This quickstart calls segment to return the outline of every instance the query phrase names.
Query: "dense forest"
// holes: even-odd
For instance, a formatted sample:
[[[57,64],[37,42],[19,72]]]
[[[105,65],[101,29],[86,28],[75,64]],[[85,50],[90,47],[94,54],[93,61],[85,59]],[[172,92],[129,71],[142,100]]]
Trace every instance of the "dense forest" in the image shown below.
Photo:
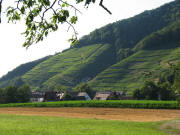
[[[95,30],[88,35],[82,37],[77,45],[53,56],[49,56],[36,61],[21,65],[0,79],[0,87],[4,87],[15,84],[19,86],[28,83],[33,91],[44,91],[53,90],[59,87],[68,90],[72,90],[83,82],[88,83],[93,90],[104,91],[108,90],[115,91],[123,90],[133,94],[140,98],[148,99],[148,97],[144,97],[139,94],[139,97],[137,93],[143,93],[143,89],[148,85],[158,89],[163,89],[164,85],[168,85],[169,89],[167,89],[167,93],[173,88],[177,90],[179,86],[177,81],[178,77],[178,71],[174,77],[173,83],[167,79],[170,73],[171,67],[178,65],[180,57],[180,1],[178,0],[164,5],[156,9],[147,11],[128,19],[118,21]],[[170,98],[174,99],[174,92]],[[158,90],[157,94],[153,97],[158,98]]]

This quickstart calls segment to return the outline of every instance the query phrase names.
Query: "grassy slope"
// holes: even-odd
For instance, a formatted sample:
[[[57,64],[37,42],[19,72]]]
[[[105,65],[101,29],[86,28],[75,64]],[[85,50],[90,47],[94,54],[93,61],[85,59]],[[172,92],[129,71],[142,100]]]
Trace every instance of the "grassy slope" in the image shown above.
[[[54,135],[167,135],[167,134],[157,129],[157,127],[162,123],[148,123],[132,122],[112,121],[105,120],[85,119],[66,118],[52,117],[48,117],[26,116],[22,116],[4,115],[0,115],[0,127],[1,135]]]
[[[15,79],[18,77],[20,77],[27,73],[28,71],[32,69],[39,64],[44,61],[51,57],[52,56],[49,56],[42,58],[34,61],[23,64],[19,66],[13,70],[9,72],[4,76],[1,78],[0,79],[0,87],[5,87]]]
[[[180,48],[174,48],[176,49],[146,50],[142,50],[125,59],[110,67],[101,73],[94,79],[90,82],[91,86],[92,86],[96,89],[100,90],[107,89],[112,90],[110,89],[118,90],[122,90],[127,88],[130,89],[134,89],[139,87],[142,86],[143,82],[148,79],[152,79],[156,80],[157,77],[158,79],[159,74],[169,67],[169,62],[171,63],[175,63],[179,61],[180,57]],[[179,45],[180,47],[180,43],[176,43]]]
[[[98,45],[93,45],[80,48],[77,48],[71,49],[65,52],[55,56],[51,58],[40,64],[23,76],[23,79],[28,83],[34,87],[41,85],[47,87],[55,86],[57,84],[72,86],[75,86],[78,82],[80,80],[84,78],[89,77],[93,78],[96,74],[102,71],[109,66],[115,63],[115,57],[113,53],[113,49],[111,45],[105,44],[106,45],[96,44]],[[101,60],[105,57],[106,57],[110,59],[111,63],[108,62],[104,60],[103,61]],[[90,70],[91,68],[91,72],[89,72]]]

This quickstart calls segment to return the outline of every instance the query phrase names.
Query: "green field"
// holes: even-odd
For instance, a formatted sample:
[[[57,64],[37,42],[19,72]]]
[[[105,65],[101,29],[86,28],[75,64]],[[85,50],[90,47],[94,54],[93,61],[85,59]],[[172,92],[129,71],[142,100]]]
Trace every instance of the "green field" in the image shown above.
[[[152,123],[150,122],[146,123],[140,122],[132,122],[114,121],[108,120],[86,119],[66,118],[54,117],[50,117],[28,116],[22,116],[4,115],[0,115],[0,135],[167,135],[167,134],[159,129],[159,126],[163,123],[161,122]]]
[[[96,107],[113,108],[136,108],[153,109],[180,109],[180,103],[179,105],[177,101],[158,101],[134,100],[110,100],[106,101],[67,101],[51,102],[33,103],[18,103],[4,104],[0,104],[0,107]]]

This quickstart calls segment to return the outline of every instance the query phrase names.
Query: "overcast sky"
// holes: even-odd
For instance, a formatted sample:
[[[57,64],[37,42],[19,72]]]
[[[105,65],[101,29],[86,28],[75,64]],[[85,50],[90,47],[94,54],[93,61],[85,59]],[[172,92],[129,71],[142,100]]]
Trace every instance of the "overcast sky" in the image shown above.
[[[59,31],[50,34],[43,42],[36,44],[32,46],[27,50],[21,46],[23,44],[24,38],[21,34],[24,30],[24,26],[22,23],[12,24],[8,24],[4,13],[2,20],[2,24],[0,24],[0,77],[13,69],[21,64],[38,59],[51,54],[62,51],[64,49],[69,47],[69,43],[66,41],[71,37],[72,33],[71,32],[67,32],[67,28],[59,26]],[[79,34],[79,37],[86,35],[90,32],[107,24],[123,19],[131,17],[144,11],[144,10],[148,10],[156,8],[160,6],[174,0],[104,0],[104,5],[114,14],[110,15],[104,10],[97,5],[100,0],[96,0],[96,4],[91,5],[88,9],[84,8],[82,4],[77,7],[84,13],[79,16],[79,20],[76,26],[75,26]],[[4,0],[4,5],[9,5],[8,1]],[[5,11],[5,8],[2,10]]]

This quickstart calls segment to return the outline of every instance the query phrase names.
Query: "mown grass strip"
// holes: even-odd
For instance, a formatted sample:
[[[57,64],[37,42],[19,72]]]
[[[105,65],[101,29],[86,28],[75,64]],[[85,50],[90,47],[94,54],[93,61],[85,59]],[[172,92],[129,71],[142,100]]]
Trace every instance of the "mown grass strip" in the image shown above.
[[[89,119],[67,118],[56,117],[28,116],[6,115],[0,115],[0,134],[3,135],[166,135],[168,134],[164,132],[157,128],[158,127],[163,123],[161,122],[133,122],[129,121],[129,122],[117,121],[107,120],[93,119]]]
[[[33,103],[16,103],[4,104],[0,104],[1,109],[3,107],[94,107],[111,108],[136,108],[153,109],[180,109],[180,103],[179,105],[177,101],[150,101],[142,100],[144,101],[134,100],[118,100],[118,101],[113,100],[109,101],[111,100],[107,101],[65,101],[51,102]]]

